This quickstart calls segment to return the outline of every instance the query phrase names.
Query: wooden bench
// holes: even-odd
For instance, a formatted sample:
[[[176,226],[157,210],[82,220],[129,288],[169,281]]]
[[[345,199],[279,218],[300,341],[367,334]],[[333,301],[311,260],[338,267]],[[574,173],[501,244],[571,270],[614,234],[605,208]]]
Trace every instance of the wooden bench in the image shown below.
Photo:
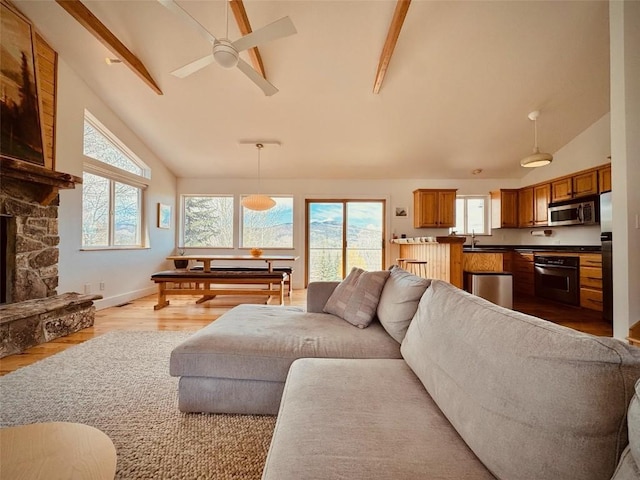
[[[166,295],[203,295],[196,303],[202,303],[213,298],[218,295],[261,295],[266,296],[268,301],[269,297],[278,296],[280,305],[284,304],[284,283],[287,277],[286,272],[251,271],[247,270],[237,271],[214,270],[210,271],[186,270],[170,270],[152,274],[151,280],[158,285],[158,302],[154,307],[154,311],[169,305]],[[234,286],[251,285],[257,288],[232,288]],[[229,285],[229,288],[220,288],[219,285]],[[258,288],[265,285],[267,288]]]
[[[292,275],[294,271],[292,267],[284,266],[280,267],[273,267],[273,272],[283,272],[287,274],[287,277],[284,284],[288,287],[287,293],[290,298],[292,291]],[[221,266],[216,266],[215,269],[217,271],[258,271],[267,272],[269,271],[267,267],[243,267]],[[189,269],[192,271],[203,271],[203,266],[196,266]]]

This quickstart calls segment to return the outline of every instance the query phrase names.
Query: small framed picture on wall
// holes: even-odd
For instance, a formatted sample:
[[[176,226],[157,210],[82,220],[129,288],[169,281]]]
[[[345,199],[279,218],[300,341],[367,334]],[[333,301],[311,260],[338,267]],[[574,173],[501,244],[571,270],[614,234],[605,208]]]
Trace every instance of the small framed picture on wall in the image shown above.
[[[408,215],[408,211],[407,207],[396,207],[395,210],[395,216],[398,217],[407,217]]]
[[[163,203],[158,203],[157,222],[157,227],[163,229],[169,229],[171,225],[171,206]]]

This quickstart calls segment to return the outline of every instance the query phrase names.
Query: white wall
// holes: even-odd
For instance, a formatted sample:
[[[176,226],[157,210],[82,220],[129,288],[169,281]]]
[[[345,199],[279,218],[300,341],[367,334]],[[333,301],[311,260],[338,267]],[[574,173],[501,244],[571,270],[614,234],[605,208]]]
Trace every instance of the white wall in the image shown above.
[[[173,251],[175,239],[175,214],[171,230],[156,229],[156,210],[158,202],[173,205],[175,213],[176,178],[151,151],[90,89],[65,62],[59,57],[58,70],[57,122],[56,143],[56,170],[82,177],[83,163],[83,124],[85,108],[93,114],[151,168],[151,181],[146,193],[146,226],[149,248],[125,250],[81,251],[82,188],[79,184],[75,190],[60,190],[59,222],[60,250],[58,292],[84,292],[86,283],[90,285],[92,293],[102,294],[104,299],[96,303],[97,308],[116,305],[156,291],[149,279],[150,273],[157,271],[163,266],[165,257]],[[106,288],[100,292],[99,285],[102,281]]]
[[[613,236],[614,332],[615,337],[623,339],[628,335],[629,327],[640,321],[640,249],[640,30],[640,1],[610,1],[610,12],[611,112]]]

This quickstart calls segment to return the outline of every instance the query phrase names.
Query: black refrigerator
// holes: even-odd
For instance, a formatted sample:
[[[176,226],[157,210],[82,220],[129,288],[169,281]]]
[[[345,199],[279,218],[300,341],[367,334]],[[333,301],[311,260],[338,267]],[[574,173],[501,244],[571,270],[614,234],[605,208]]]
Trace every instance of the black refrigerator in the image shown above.
[[[612,270],[613,266],[612,261],[612,215],[611,192],[605,192],[600,195],[600,214],[601,234],[602,256],[602,271],[603,293],[603,319],[613,323],[613,283]]]

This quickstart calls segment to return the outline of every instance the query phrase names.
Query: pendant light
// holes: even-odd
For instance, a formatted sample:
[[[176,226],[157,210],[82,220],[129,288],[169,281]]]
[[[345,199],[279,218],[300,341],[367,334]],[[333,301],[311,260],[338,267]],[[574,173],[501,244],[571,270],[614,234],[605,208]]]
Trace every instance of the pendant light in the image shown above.
[[[259,211],[265,211],[274,207],[277,203],[270,197],[259,193],[246,196],[241,202],[242,206],[250,210]],[[265,146],[261,143],[256,143],[255,145],[258,151],[258,192],[260,192],[260,154],[261,150]]]
[[[532,154],[522,159],[520,163],[522,167],[531,168],[539,167],[547,165],[551,163],[553,159],[553,155],[546,153],[541,153],[538,147],[537,134],[537,119],[540,115],[540,111],[535,111],[528,114],[528,118],[534,122],[534,148]]]

